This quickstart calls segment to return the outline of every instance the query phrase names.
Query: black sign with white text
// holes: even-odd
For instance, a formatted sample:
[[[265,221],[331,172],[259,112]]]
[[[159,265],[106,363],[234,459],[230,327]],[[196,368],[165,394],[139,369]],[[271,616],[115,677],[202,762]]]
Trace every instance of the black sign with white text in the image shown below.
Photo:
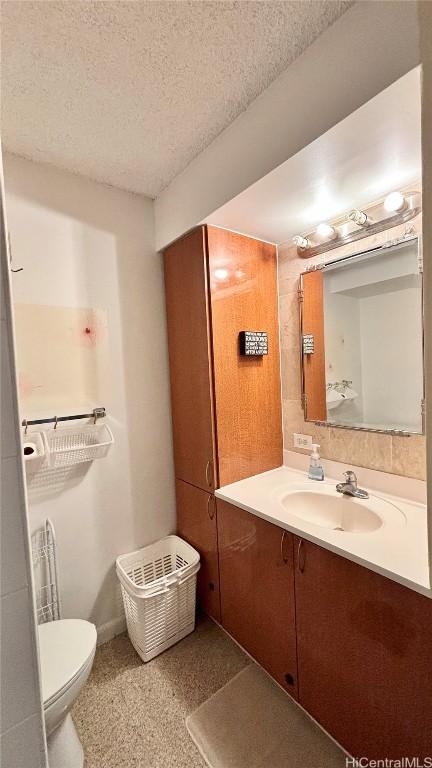
[[[239,338],[240,354],[248,356],[260,356],[268,354],[268,336],[267,332],[259,331],[241,331],[239,334]]]

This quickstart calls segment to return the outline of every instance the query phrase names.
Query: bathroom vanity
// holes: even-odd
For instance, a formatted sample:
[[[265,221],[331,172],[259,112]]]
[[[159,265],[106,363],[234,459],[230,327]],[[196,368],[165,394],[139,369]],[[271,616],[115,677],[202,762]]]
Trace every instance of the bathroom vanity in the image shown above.
[[[201,553],[198,593],[201,606],[247,651],[353,756],[375,758],[425,757],[432,754],[432,596],[429,579],[426,508],[423,504],[369,489],[370,499],[347,499],[336,492],[336,479],[309,483],[306,473],[282,466],[282,445],[276,247],[226,230],[203,225],[169,246],[164,253],[177,504],[177,532]],[[409,237],[331,266],[315,264],[302,275],[299,293],[301,315],[297,353],[302,362],[302,401],[304,417],[320,428],[349,427],[360,438],[370,431],[406,440],[410,434],[422,434],[424,405],[422,356],[421,271],[417,238]],[[414,356],[409,392],[404,384],[391,403],[386,394],[386,380],[397,380],[401,356],[385,355],[391,334],[386,324],[389,313],[376,311],[375,305],[395,301],[402,317],[403,296],[408,292],[413,310],[399,346]],[[364,384],[373,381],[380,400],[372,398]],[[359,372],[353,353],[365,347]],[[346,315],[361,318],[351,329],[343,319]],[[252,339],[252,356],[245,355],[245,338]],[[365,327],[375,343],[364,343]],[[406,408],[402,401],[403,391],[409,394]],[[344,333],[336,335],[331,328],[341,327]]]
[[[370,497],[393,506],[394,519],[386,508],[379,529],[335,530],[295,516],[283,501],[310,486],[310,504],[313,509],[313,494],[327,492],[334,505],[363,502],[338,498],[334,482],[315,490],[302,474],[284,467],[216,491],[219,546],[221,624],[351,755],[373,758],[398,758],[403,755],[428,756],[432,750],[432,728],[429,714],[432,710],[432,600],[427,595],[426,511],[423,505],[392,498]],[[425,595],[396,582],[408,581],[408,571],[413,586]],[[412,558],[411,570],[402,565]]]

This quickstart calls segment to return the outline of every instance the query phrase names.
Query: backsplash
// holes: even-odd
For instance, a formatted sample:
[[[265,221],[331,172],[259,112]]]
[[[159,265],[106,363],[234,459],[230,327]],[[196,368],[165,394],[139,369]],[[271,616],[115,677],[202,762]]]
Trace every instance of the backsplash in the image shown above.
[[[310,265],[323,263],[378,246],[387,241],[399,238],[408,233],[421,233],[421,215],[410,222],[354,243],[339,248],[311,259],[298,258],[296,247],[290,243],[278,247],[279,308],[280,312],[282,397],[283,403],[283,427],[284,449],[306,452],[293,447],[293,433],[298,432],[312,435],[313,441],[321,444],[321,456],[328,459],[422,480],[426,480],[426,442],[424,436],[401,437],[330,427],[317,426],[312,422],[304,422],[301,401],[300,344],[298,293],[299,275]]]

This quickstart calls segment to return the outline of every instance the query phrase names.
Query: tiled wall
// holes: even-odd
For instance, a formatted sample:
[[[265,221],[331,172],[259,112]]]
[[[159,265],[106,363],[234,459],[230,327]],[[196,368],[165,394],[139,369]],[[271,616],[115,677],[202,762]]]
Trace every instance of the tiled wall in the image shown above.
[[[329,252],[315,258],[306,260],[298,257],[296,248],[290,243],[278,249],[281,341],[281,362],[283,414],[284,449],[293,450],[293,433],[298,432],[312,435],[314,441],[320,444],[323,458],[424,480],[426,476],[425,436],[398,437],[334,428],[317,426],[313,423],[304,421],[301,403],[300,366],[300,338],[298,297],[297,292],[300,274],[311,264],[320,263],[374,247],[386,241],[398,238],[414,228],[419,233],[421,229],[421,216],[412,222]]]
[[[1,407],[0,415],[1,431],[1,563],[1,631],[0,635],[1,655],[1,751],[0,764],[6,768],[45,768],[46,757],[42,721],[43,717],[40,698],[39,679],[31,582],[31,569],[24,485],[20,453],[18,415],[13,350],[13,339],[6,248],[4,234],[3,204],[1,210],[1,276]]]

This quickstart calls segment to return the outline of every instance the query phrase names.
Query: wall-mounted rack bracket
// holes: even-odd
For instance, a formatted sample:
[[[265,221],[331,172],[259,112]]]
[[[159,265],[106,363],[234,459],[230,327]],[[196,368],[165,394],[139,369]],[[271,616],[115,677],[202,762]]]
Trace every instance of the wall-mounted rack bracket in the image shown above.
[[[45,424],[54,424],[56,429],[57,424],[60,422],[72,421],[82,419],[88,419],[93,418],[95,425],[99,418],[100,419],[106,417],[106,411],[105,407],[96,407],[91,413],[63,416],[58,417],[56,416],[47,418],[28,420],[23,418],[22,425],[26,431],[28,426],[33,426]]]

